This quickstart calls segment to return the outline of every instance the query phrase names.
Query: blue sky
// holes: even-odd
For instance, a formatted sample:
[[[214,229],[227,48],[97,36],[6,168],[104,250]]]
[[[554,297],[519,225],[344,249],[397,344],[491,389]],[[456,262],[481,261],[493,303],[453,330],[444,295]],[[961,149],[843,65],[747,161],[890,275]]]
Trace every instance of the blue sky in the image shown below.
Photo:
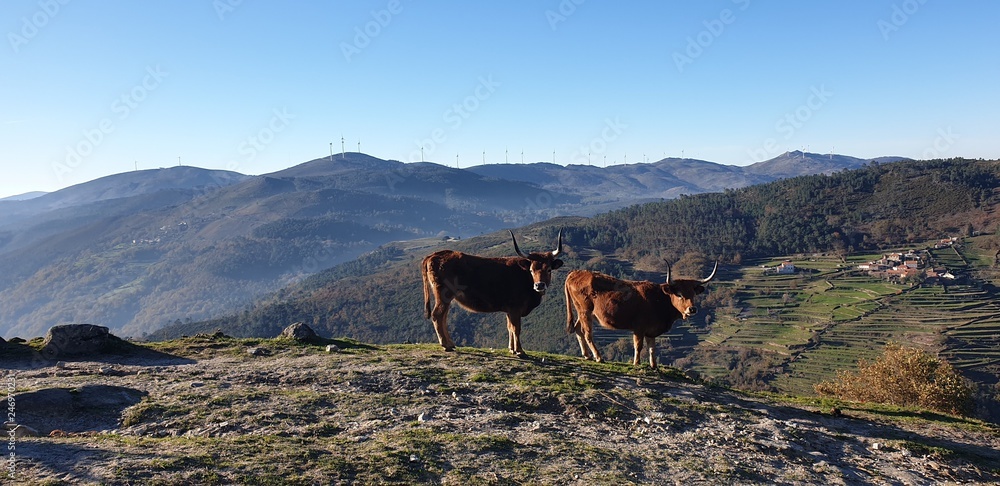
[[[348,151],[360,150],[381,158],[408,161],[425,160],[466,166],[487,163],[533,161],[580,163],[611,164],[684,156],[740,166],[797,150],[865,156],[1000,158],[1000,30],[996,29],[1000,3],[988,1],[894,0],[783,2],[751,0],[609,2],[594,0],[557,0],[500,2],[387,0],[346,2],[235,0],[122,1],[12,0],[0,4],[0,171],[0,197],[36,190],[50,191],[117,172],[182,164],[260,174],[291,166],[341,150],[341,135]]]

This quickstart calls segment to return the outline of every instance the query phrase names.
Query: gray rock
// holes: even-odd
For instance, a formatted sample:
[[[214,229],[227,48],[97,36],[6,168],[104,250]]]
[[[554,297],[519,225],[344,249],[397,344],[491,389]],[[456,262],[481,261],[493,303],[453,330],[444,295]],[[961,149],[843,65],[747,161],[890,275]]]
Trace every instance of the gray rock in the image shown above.
[[[267,349],[258,347],[247,348],[247,353],[253,356],[266,356],[270,354],[270,353]]]
[[[35,437],[39,437],[39,431],[31,427],[24,425],[18,425],[11,430],[7,432],[15,438]]]
[[[290,338],[299,341],[310,342],[315,341],[320,339],[318,335],[307,325],[301,322],[297,322],[285,328],[282,332],[279,337],[286,338]]]
[[[117,338],[111,335],[107,327],[88,324],[72,324],[70,325],[58,325],[50,328],[44,339],[41,351],[42,355],[50,359],[55,359],[68,356],[79,356],[106,353]]]

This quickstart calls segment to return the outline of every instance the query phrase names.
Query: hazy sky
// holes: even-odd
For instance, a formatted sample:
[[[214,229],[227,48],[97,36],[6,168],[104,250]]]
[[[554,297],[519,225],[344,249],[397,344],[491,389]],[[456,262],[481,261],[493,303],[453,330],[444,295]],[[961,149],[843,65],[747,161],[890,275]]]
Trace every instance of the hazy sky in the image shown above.
[[[628,163],[682,156],[741,166],[797,149],[865,156],[1000,158],[1000,28],[1000,1],[887,0],[775,1],[745,0],[612,2],[593,0],[493,1],[333,1],[195,0],[155,1],[6,0],[0,4],[0,128],[0,197],[35,190],[49,191],[114,173],[179,164],[259,174],[281,169],[340,150],[343,135],[348,151],[360,150],[381,158],[411,161],[427,160],[463,166],[502,162],[545,161],[560,163]]]

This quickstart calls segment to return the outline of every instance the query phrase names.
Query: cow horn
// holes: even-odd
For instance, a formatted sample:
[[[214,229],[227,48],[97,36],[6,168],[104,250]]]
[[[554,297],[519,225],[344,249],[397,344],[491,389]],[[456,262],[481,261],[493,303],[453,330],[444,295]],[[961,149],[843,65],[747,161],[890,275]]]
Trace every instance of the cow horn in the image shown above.
[[[717,271],[718,265],[718,260],[716,260],[712,273],[706,278],[699,281],[703,284],[710,282],[715,276]]]
[[[667,266],[666,277],[666,282],[669,286],[672,282],[671,277],[671,266],[669,262],[665,258],[664,260]]]
[[[509,230],[512,240],[515,251],[519,257],[527,258],[528,257],[524,255],[519,248],[513,233],[511,230]]]
[[[553,258],[559,255],[562,251],[562,230],[560,229],[558,236],[558,240],[556,249],[553,251],[551,255]]]

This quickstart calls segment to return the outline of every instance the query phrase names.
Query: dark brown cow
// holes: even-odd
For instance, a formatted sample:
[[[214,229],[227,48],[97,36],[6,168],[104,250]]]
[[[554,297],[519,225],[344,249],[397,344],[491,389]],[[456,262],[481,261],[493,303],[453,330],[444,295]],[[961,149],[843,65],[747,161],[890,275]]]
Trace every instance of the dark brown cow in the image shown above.
[[[710,277],[700,280],[685,279],[672,281],[669,262],[666,277],[666,283],[658,284],[652,282],[622,280],[600,273],[583,270],[575,270],[568,275],[565,284],[565,292],[567,311],[567,334],[575,331],[584,358],[601,362],[602,358],[593,340],[592,318],[595,317],[604,328],[633,331],[634,349],[633,365],[638,366],[644,340],[649,349],[650,367],[656,368],[655,347],[655,338],[669,330],[677,318],[687,318],[698,312],[693,302],[695,296],[705,291],[704,285],[714,278],[718,265],[717,261]],[[573,314],[574,306],[578,317],[574,321]]]
[[[523,355],[520,339],[521,318],[528,315],[540,302],[551,281],[551,271],[560,268],[564,262],[556,258],[562,251],[562,234],[560,230],[556,249],[552,252],[523,254],[519,248],[512,232],[511,237],[517,257],[486,258],[450,250],[442,250],[423,258],[421,269],[424,290],[425,318],[431,318],[440,343],[447,351],[453,351],[455,347],[447,328],[447,315],[453,300],[469,311],[482,313],[501,312],[506,313],[509,336],[508,350],[517,355]],[[436,301],[432,311],[430,302],[431,293]]]

